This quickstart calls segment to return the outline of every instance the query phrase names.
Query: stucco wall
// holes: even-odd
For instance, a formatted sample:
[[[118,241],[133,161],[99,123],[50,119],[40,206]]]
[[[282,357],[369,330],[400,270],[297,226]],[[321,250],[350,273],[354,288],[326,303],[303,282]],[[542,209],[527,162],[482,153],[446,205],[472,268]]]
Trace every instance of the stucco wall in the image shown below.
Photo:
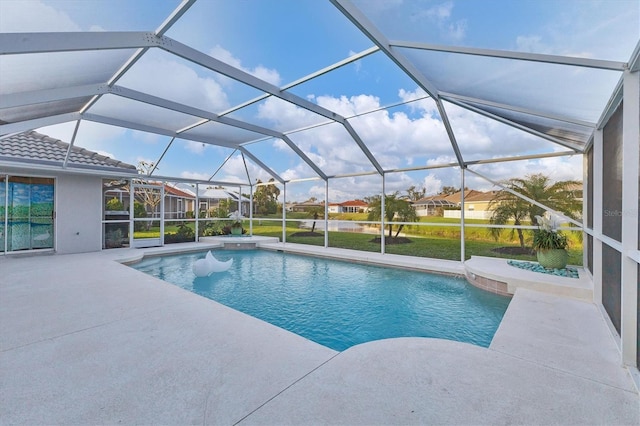
[[[101,218],[102,220],[101,178],[97,177],[81,175],[58,175],[56,184],[56,212],[57,240],[56,249],[58,253],[75,253],[101,250],[102,244],[101,240],[102,232]]]

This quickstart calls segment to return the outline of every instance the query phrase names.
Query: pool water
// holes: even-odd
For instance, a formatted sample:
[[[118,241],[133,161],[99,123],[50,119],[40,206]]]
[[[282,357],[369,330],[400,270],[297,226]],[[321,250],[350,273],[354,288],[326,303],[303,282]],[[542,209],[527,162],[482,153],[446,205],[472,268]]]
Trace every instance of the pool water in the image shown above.
[[[379,267],[263,250],[237,251],[213,250],[214,255],[220,262],[233,258],[233,265],[228,271],[213,273],[210,277],[197,278],[192,271],[192,265],[196,260],[204,258],[205,252],[146,258],[132,267],[163,280],[290,331],[335,350],[340,351],[364,342],[395,337],[430,337],[454,340],[488,347],[511,299],[472,287],[464,278],[391,268]]]

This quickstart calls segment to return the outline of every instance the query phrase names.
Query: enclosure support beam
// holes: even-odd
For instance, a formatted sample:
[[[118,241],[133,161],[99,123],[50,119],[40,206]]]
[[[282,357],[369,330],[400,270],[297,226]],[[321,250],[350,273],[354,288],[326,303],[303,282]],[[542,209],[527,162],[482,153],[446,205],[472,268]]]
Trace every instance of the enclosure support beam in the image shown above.
[[[328,239],[328,216],[329,194],[329,181],[327,178],[325,181],[325,195],[324,218],[324,248],[328,248],[329,244]]]
[[[287,188],[286,182],[283,182],[283,195],[282,222],[282,242],[286,244],[286,186]]]
[[[630,253],[638,251],[638,220],[639,216],[638,207],[640,164],[640,111],[640,72],[625,71],[623,87],[624,95],[623,117],[622,166],[622,210],[621,214],[622,226],[621,305],[621,343],[622,361],[624,365],[637,366],[638,336],[638,265]]]
[[[383,172],[382,177],[382,183],[381,206],[381,215],[380,219],[381,227],[381,254],[385,254],[385,244],[386,246],[385,237],[385,215],[386,211],[385,207],[385,194],[386,192],[385,175]]]
[[[465,169],[461,167],[461,172],[460,176],[461,182],[460,189],[461,187],[461,209],[460,240],[461,246],[460,250],[461,256],[461,262],[464,263],[465,261],[465,200],[464,191],[465,185]]]
[[[594,132],[593,159],[594,169],[592,174],[593,182],[593,234],[593,274],[594,296],[594,302],[601,307],[603,303],[602,274],[603,263],[602,260],[603,244],[602,240],[603,206],[603,130],[599,129]]]

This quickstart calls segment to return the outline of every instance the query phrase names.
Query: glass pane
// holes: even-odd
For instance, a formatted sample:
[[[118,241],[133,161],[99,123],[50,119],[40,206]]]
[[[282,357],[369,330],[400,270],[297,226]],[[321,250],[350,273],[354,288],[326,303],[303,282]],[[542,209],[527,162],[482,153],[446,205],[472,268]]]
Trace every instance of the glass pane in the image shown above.
[[[638,23],[640,18],[640,8],[636,0],[619,0],[607,3],[605,8],[601,2],[587,2],[579,0],[550,1],[522,0],[515,2],[510,0],[439,2],[430,3],[413,1],[403,2],[355,0],[353,1],[372,22],[391,40],[409,40],[436,44],[470,46],[474,47],[577,56],[627,61],[631,55],[640,34]],[[501,28],[498,38],[496,28]]]
[[[178,176],[184,178],[206,181],[212,180],[216,181],[249,183],[241,156],[237,152],[227,161],[228,156],[234,153],[233,149],[198,142],[175,139],[158,165],[155,175],[170,176]],[[216,172],[222,165],[222,169]]]
[[[190,125],[197,123],[200,118],[151,105],[112,95],[104,95],[87,111],[90,113],[96,114],[111,118],[133,122],[139,124],[156,127],[165,130],[175,132]]]
[[[334,175],[363,172],[371,172],[376,169],[353,138],[340,123],[329,124],[304,130],[289,134],[290,139],[304,152],[311,157],[325,174]]]
[[[211,0],[198,2],[167,32],[168,36],[218,57],[224,58],[235,66],[278,85],[295,80],[342,59],[349,50],[360,51],[371,46],[371,42],[334,7],[329,2],[288,0],[273,2],[258,0],[242,1]],[[279,25],[269,18],[282,20]],[[305,58],[293,62],[290,58]]]
[[[192,220],[165,220],[165,226],[164,243],[168,244],[190,242],[195,242],[195,219]]]
[[[8,225],[7,240],[7,247],[8,251],[52,248],[54,234],[53,223],[54,179],[21,177],[10,177],[8,191],[8,210],[7,221]]]
[[[445,101],[444,104],[458,145],[464,161],[468,161],[528,155],[551,153],[559,151],[566,151],[570,149],[539,137],[465,109]]]
[[[383,52],[377,52],[288,89],[288,91],[306,99],[310,99],[322,106],[345,117],[368,111],[403,101],[403,95],[406,91],[416,89],[416,84],[403,72]],[[371,91],[375,86],[375,92]],[[384,80],[384,84],[379,83]]]
[[[0,14],[4,19],[0,20],[0,32],[21,32],[92,31],[154,31],[164,20],[179,4],[180,0],[155,0],[151,8],[148,3],[125,0],[110,0],[74,1],[55,0],[44,2],[0,1]]]
[[[220,113],[230,107],[261,95],[263,92],[198,65],[157,49],[150,49],[116,84],[176,102],[215,113]]]
[[[374,156],[385,170],[415,167],[456,162],[452,146],[435,104],[432,99],[426,98],[424,92],[418,91],[410,93],[405,93],[406,100],[410,101],[408,104],[369,113],[348,119],[354,129],[367,145]]]
[[[43,103],[19,107],[0,109],[0,121],[10,123],[51,116],[72,112],[77,112],[92,98],[88,97],[83,97],[59,101]]]
[[[103,218],[105,222],[103,225],[103,248],[117,248],[129,246],[130,192],[129,181],[124,179],[103,179],[103,208],[104,214]]]
[[[540,132],[569,143],[580,146],[584,146],[592,135],[594,128],[569,122],[538,116],[473,102],[465,101],[467,104],[471,105],[490,113],[528,127]]]
[[[102,84],[107,82],[135,51],[130,49],[123,50],[111,50],[47,53],[15,55],[3,55],[0,61],[0,74],[2,78],[2,84],[0,84],[0,95],[22,92],[96,84]]]
[[[269,167],[281,176],[285,180],[291,180],[318,177],[317,173],[304,161],[283,141],[279,139],[270,139],[265,141],[244,145],[247,150],[262,161]],[[250,173],[254,179],[268,180],[266,172],[262,171],[258,174],[254,173]]]
[[[6,176],[2,175],[4,176],[0,176],[0,252],[4,252],[5,250],[6,233],[5,226],[7,209],[6,206],[6,197],[7,193],[6,188],[7,183]]]
[[[266,99],[234,111],[229,114],[230,117],[243,121],[252,123],[270,129],[287,133],[295,130],[331,121],[325,117],[299,107],[294,104],[273,96],[270,96]]]
[[[544,112],[595,123],[603,110],[621,75],[621,72],[595,69],[580,68],[562,65],[514,60],[410,49],[400,49],[429,80],[441,91]]]
[[[230,143],[235,144],[256,140],[264,137],[264,135],[250,131],[217,122],[208,122],[180,134],[186,138],[192,137],[209,139],[213,141],[219,141],[226,144]]]

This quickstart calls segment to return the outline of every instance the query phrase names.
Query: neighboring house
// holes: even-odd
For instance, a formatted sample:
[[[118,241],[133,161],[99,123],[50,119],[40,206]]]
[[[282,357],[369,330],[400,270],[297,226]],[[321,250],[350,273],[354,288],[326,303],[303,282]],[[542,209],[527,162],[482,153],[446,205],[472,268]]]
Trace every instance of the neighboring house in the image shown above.
[[[103,211],[102,207],[103,179],[108,177],[115,179],[136,177],[138,173],[136,167],[33,131],[29,131],[0,139],[0,242],[0,252],[39,250],[54,250],[60,253],[76,253],[102,250],[104,240]]]
[[[415,209],[418,216],[435,216],[442,215],[449,218],[461,218],[461,213],[460,208],[462,195],[461,190],[455,193],[448,195],[440,194],[423,198],[413,203]],[[487,219],[491,217],[492,212],[489,208],[490,202],[495,197],[496,191],[485,192],[474,190],[465,190],[464,194],[465,208],[465,217],[476,219]]]
[[[183,219],[187,218],[187,212],[193,212],[195,204],[195,195],[170,184],[164,184],[164,215],[165,219]],[[129,189],[128,182],[121,182],[119,185],[117,181],[115,182],[106,182],[107,187],[104,192],[105,205],[114,198],[122,204],[123,211],[129,212]],[[160,208],[159,203],[155,206],[151,206],[145,203],[145,208],[148,218],[160,218]],[[158,191],[154,191],[159,197],[161,182],[147,182],[147,184],[158,187]],[[135,200],[144,204],[144,199],[138,192]],[[106,207],[105,210],[109,211]]]
[[[319,209],[324,211],[325,206],[324,202],[319,203],[311,199],[301,203],[296,203],[291,206],[291,212],[308,212],[314,209]]]
[[[465,212],[465,218],[470,219],[489,219],[493,212],[490,208],[490,204],[496,195],[496,191],[491,191],[485,192],[474,190],[465,190],[464,194]],[[446,197],[445,199],[452,202],[457,206],[460,207],[461,203],[461,192],[459,191]],[[444,210],[444,217],[453,218],[461,218],[461,210]]]
[[[369,208],[368,203],[361,200],[350,200],[340,203],[330,203],[328,209],[329,213],[363,213],[368,212]]]
[[[229,211],[232,212],[238,210],[243,215],[248,217],[250,212],[250,199],[234,191],[230,191],[226,189],[217,187],[207,187],[201,184],[198,188],[198,206],[197,210],[206,217],[212,217],[213,213],[220,205],[223,200],[229,203]],[[183,191],[192,194],[195,202],[195,185],[180,184],[176,187]]]
[[[164,188],[165,200],[165,204],[164,208],[165,214],[165,219],[183,219],[187,218],[189,212],[193,213],[195,210],[195,197],[191,192],[184,191],[173,185],[165,184]]]
[[[434,196],[424,197],[412,203],[413,206],[416,212],[417,216],[421,217],[426,216],[440,216],[445,208],[449,208],[456,207],[456,204],[454,202],[444,199],[447,197],[443,195],[432,195]]]

